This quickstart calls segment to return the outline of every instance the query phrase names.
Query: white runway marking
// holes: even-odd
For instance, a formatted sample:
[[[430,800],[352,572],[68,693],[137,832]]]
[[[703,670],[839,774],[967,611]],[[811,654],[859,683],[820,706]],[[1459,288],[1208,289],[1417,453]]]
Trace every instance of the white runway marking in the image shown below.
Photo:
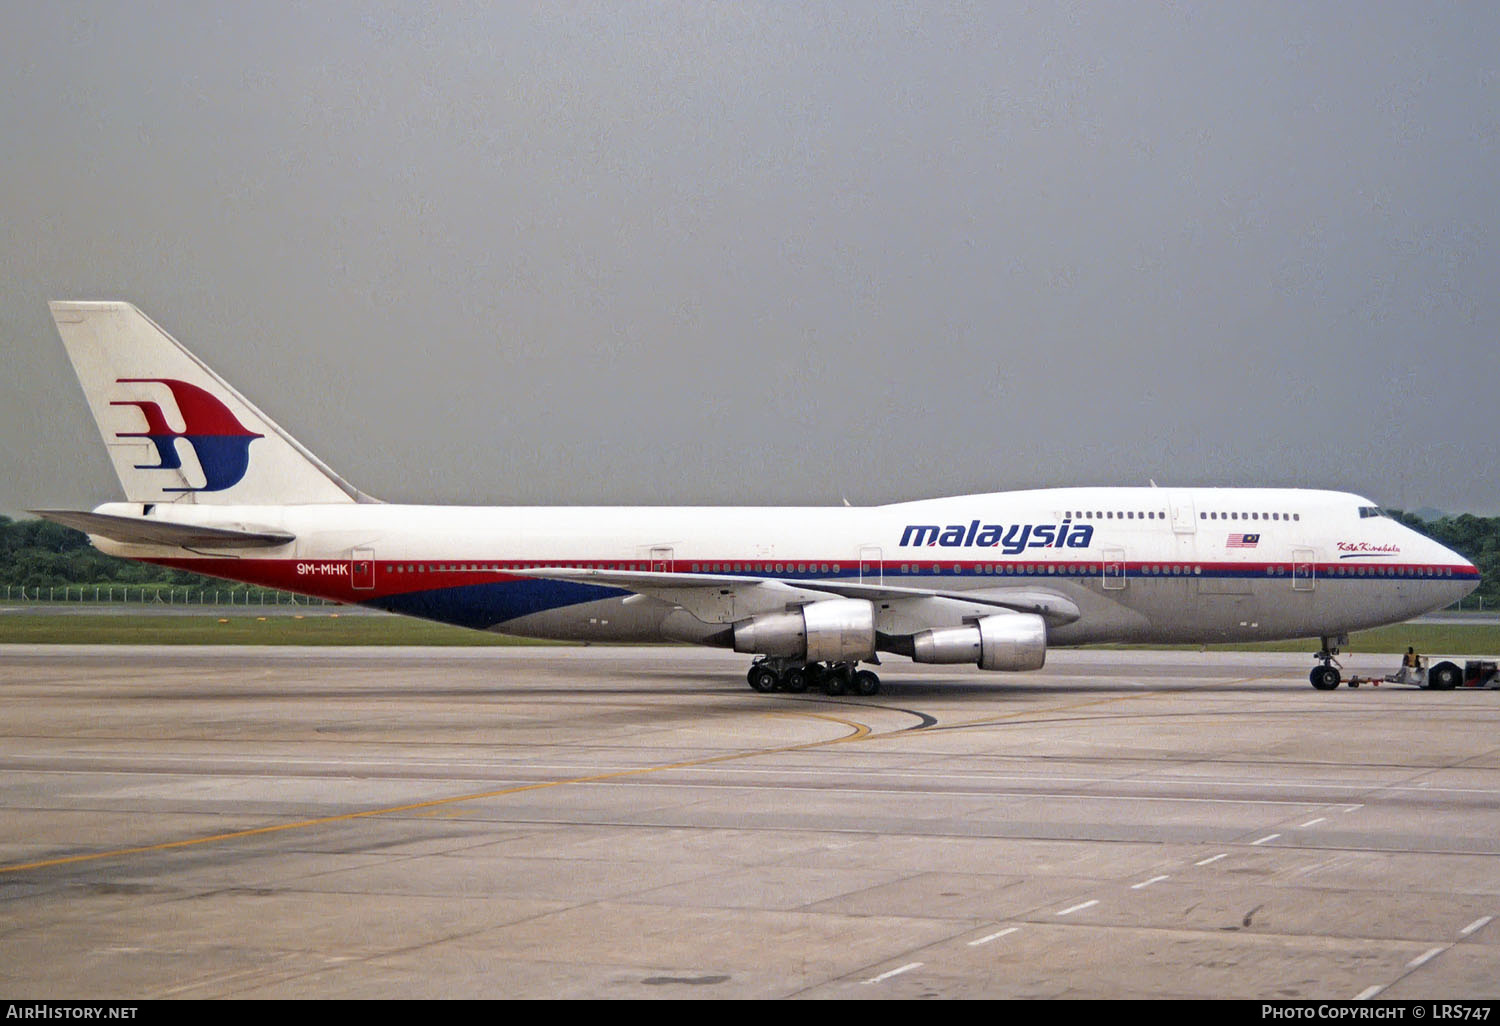
[[[1143,889],[1155,883],[1169,879],[1168,875],[1160,875],[1133,885],[1130,889]]]
[[[1215,862],[1227,857],[1227,853],[1220,853],[1220,854],[1201,860],[1195,863],[1195,866],[1204,866]]]
[[[1090,900],[1067,908],[1056,913],[1057,916],[1065,916],[1081,910],[1086,909],[1099,904],[1099,900]]]
[[[1319,817],[1299,825],[1299,828],[1307,828],[1326,821],[1326,817]]]
[[[1482,928],[1493,920],[1494,916],[1484,916],[1465,927],[1460,932],[1460,936],[1468,936]]]
[[[1278,833],[1273,833],[1252,842],[1252,846],[1262,845],[1278,838],[1282,835]]]
[[[864,983],[869,984],[881,982],[903,973],[920,967],[925,964],[921,962],[913,962],[864,981]]]
[[[1430,949],[1408,963],[1407,968],[1414,969],[1426,963],[1443,951],[1444,947],[1435,947]]]
[[[1019,927],[1010,927],[970,942],[968,942],[968,946],[979,946],[993,941],[1018,931]]]

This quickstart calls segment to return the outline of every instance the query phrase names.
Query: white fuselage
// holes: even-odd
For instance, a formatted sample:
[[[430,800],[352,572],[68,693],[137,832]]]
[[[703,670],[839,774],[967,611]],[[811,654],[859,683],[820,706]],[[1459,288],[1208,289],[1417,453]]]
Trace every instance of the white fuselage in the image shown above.
[[[965,663],[996,670],[1036,669],[1049,645],[1109,641],[1184,642],[1318,636],[1329,650],[1339,635],[1447,606],[1478,585],[1478,572],[1465,559],[1391,520],[1364,498],[1335,492],[1267,489],[1072,488],[963,496],[864,508],[463,508],[382,504],[350,485],[136,307],[122,301],[59,301],[50,307],[127,500],[92,511],[37,511],[60,523],[87,530],[101,549],[117,555],[480,629],[547,638],[634,641],[676,640],[728,647],[762,657],[746,675],[752,687],[797,690],[821,674],[871,695],[879,681],[853,668],[887,651],[931,663]]]
[[[152,516],[197,525],[251,525],[296,535],[291,544],[254,553],[183,555],[182,550],[95,540],[102,549],[120,555],[507,634],[586,640],[723,642],[718,625],[700,621],[669,600],[591,584],[527,576],[537,568],[576,568],[769,578],[815,589],[819,580],[981,594],[1039,591],[1071,601],[1081,615],[1048,627],[1048,645],[1107,641],[1184,642],[1326,636],[1403,620],[1451,604],[1478,585],[1478,571],[1462,557],[1377,512],[1368,500],[1346,493],[1281,489],[1075,488],[975,495],[860,508],[572,507],[492,508],[357,504],[281,506],[159,505]],[[924,614],[908,602],[876,611],[882,635],[907,635],[922,628],[956,626],[962,613],[936,609]],[[99,509],[139,515],[142,507],[113,503]]]

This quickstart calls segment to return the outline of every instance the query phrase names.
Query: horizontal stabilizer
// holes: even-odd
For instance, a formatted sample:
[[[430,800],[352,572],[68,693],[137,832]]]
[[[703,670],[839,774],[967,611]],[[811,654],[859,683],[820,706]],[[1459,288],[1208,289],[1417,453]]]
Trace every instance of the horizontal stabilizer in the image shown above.
[[[284,545],[294,540],[295,536],[286,532],[243,525],[239,528],[211,527],[177,523],[148,518],[129,517],[81,511],[47,510],[33,510],[34,515],[92,535],[102,536],[125,544],[162,545],[189,548],[266,548]]]

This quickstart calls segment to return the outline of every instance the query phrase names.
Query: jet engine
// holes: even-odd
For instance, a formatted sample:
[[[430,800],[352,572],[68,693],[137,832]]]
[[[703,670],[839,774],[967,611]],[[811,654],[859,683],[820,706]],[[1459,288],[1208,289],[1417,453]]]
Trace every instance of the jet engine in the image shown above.
[[[786,612],[759,615],[734,625],[734,651],[818,662],[841,662],[874,659],[876,638],[873,606],[869,601],[856,599],[829,599],[814,602]]]
[[[999,614],[981,618],[972,626],[929,629],[913,635],[913,662],[942,664],[975,663],[980,669],[1018,671],[1039,669],[1044,665],[1046,650],[1046,627],[1041,617],[1031,614]]]

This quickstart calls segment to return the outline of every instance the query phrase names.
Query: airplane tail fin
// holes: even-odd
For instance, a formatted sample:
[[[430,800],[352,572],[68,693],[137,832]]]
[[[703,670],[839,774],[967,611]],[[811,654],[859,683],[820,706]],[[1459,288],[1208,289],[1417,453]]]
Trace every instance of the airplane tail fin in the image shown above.
[[[121,302],[51,302],[50,309],[88,401],[128,501],[148,504],[281,505],[375,501],[348,484],[132,304]]]

